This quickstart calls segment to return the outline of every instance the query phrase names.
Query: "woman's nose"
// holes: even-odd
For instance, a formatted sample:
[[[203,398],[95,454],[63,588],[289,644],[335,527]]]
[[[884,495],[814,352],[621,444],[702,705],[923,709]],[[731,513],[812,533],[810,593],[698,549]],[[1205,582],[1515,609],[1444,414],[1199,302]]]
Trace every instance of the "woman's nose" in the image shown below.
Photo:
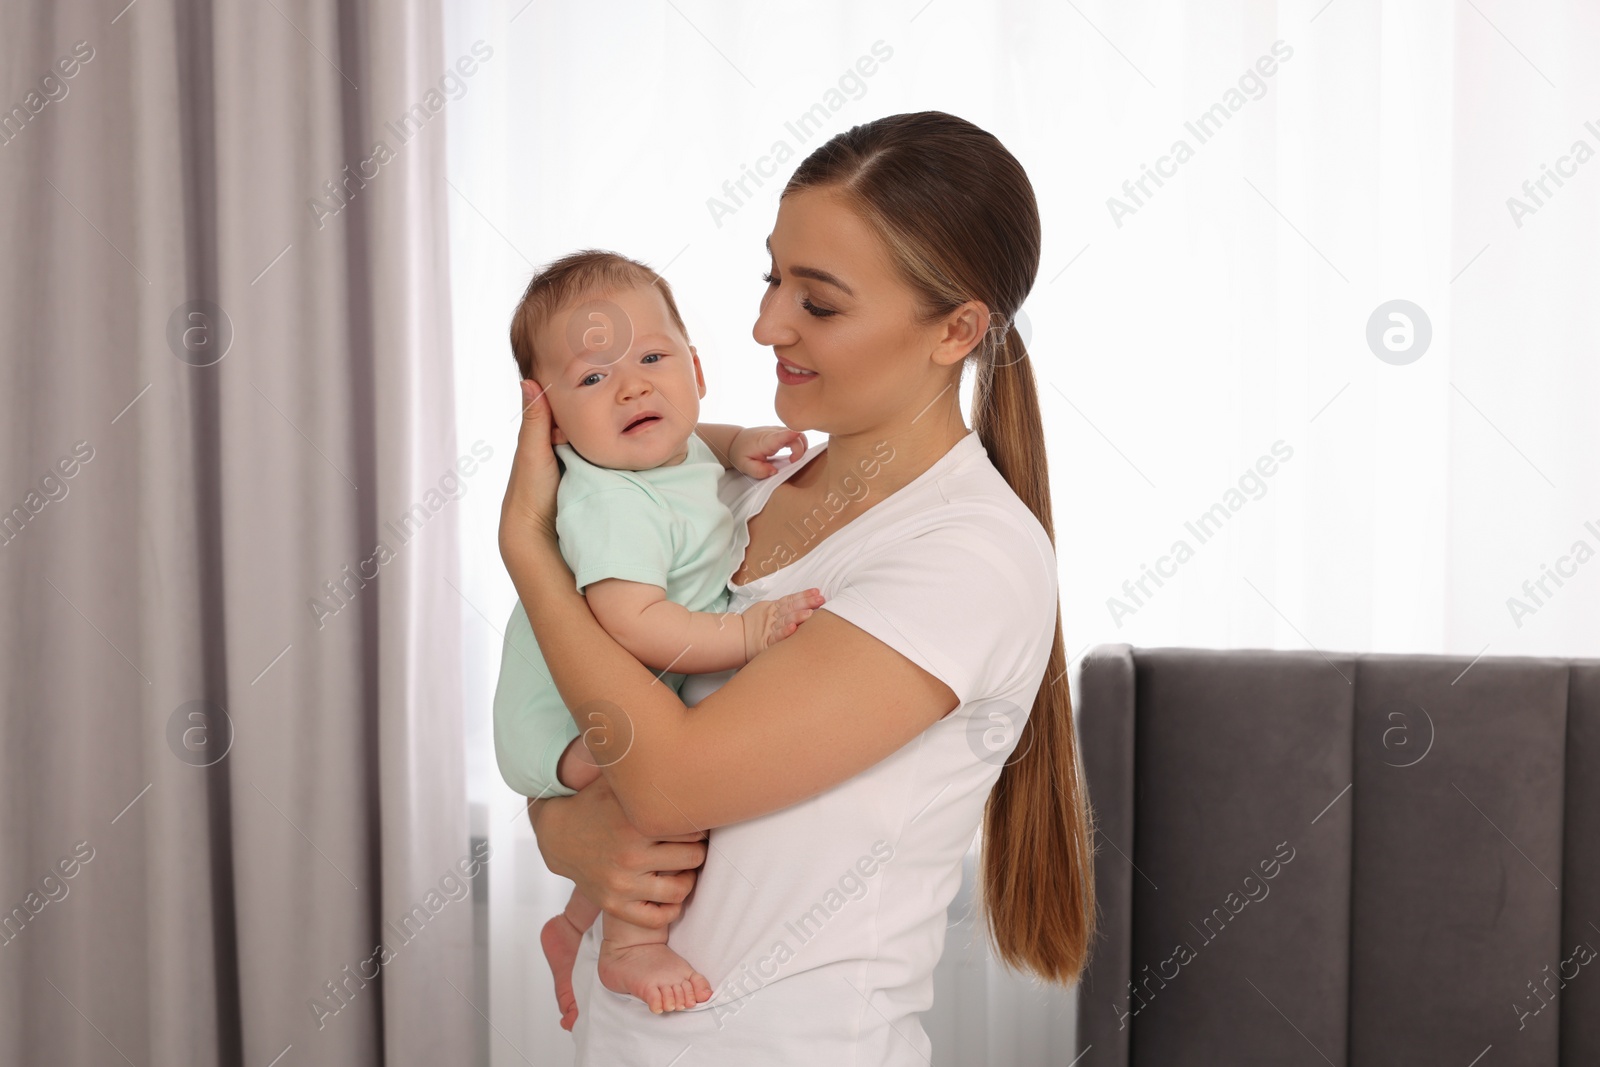
[[[769,289],[769,297],[762,301],[759,313],[752,330],[752,336],[757,343],[767,347],[790,344],[796,340],[795,332],[784,320],[782,301],[772,298],[773,291]]]

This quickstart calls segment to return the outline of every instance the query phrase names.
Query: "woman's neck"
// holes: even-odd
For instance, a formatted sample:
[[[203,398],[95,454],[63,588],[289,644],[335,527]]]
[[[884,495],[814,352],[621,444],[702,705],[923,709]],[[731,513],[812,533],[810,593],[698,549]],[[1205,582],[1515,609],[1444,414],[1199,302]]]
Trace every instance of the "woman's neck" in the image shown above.
[[[807,489],[819,486],[835,486],[847,475],[870,478],[868,483],[878,496],[888,495],[909,484],[941,459],[950,449],[970,432],[956,406],[952,405],[945,413],[933,408],[908,423],[858,432],[830,435],[824,451],[789,480],[798,488]]]

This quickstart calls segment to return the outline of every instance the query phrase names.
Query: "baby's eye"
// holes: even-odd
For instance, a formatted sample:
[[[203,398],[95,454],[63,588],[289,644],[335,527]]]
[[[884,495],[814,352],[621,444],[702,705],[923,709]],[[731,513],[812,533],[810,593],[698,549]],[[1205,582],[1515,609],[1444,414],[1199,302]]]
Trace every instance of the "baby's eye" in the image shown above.
[[[579,385],[582,386],[590,384],[591,379],[597,380],[602,376],[598,373],[593,373],[580,380]]]
[[[662,353],[650,353],[642,357],[642,361],[646,361],[659,360],[664,357]]]

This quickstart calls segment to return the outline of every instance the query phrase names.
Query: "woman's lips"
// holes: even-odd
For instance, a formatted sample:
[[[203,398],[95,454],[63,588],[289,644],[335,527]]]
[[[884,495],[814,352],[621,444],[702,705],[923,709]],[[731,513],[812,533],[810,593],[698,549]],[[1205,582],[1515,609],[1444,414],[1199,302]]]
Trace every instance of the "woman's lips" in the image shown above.
[[[819,375],[814,371],[807,371],[796,374],[785,368],[784,361],[780,360],[775,364],[777,377],[781,384],[794,385],[805,383],[814,379]]]

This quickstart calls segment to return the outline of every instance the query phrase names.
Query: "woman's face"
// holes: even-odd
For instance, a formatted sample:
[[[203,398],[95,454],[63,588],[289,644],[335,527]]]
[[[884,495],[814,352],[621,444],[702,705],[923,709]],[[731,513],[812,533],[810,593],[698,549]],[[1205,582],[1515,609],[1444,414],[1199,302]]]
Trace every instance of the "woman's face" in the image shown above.
[[[792,430],[818,429],[830,435],[900,431],[958,378],[952,367],[964,355],[941,343],[947,334],[945,321],[922,327],[914,320],[914,293],[894,269],[888,249],[861,217],[829,188],[813,188],[790,193],[781,200],[776,222],[768,240],[771,262],[767,287],[753,331],[756,342],[773,347],[779,383],[775,400],[776,416]],[[804,370],[799,379],[782,368],[782,363]]]

